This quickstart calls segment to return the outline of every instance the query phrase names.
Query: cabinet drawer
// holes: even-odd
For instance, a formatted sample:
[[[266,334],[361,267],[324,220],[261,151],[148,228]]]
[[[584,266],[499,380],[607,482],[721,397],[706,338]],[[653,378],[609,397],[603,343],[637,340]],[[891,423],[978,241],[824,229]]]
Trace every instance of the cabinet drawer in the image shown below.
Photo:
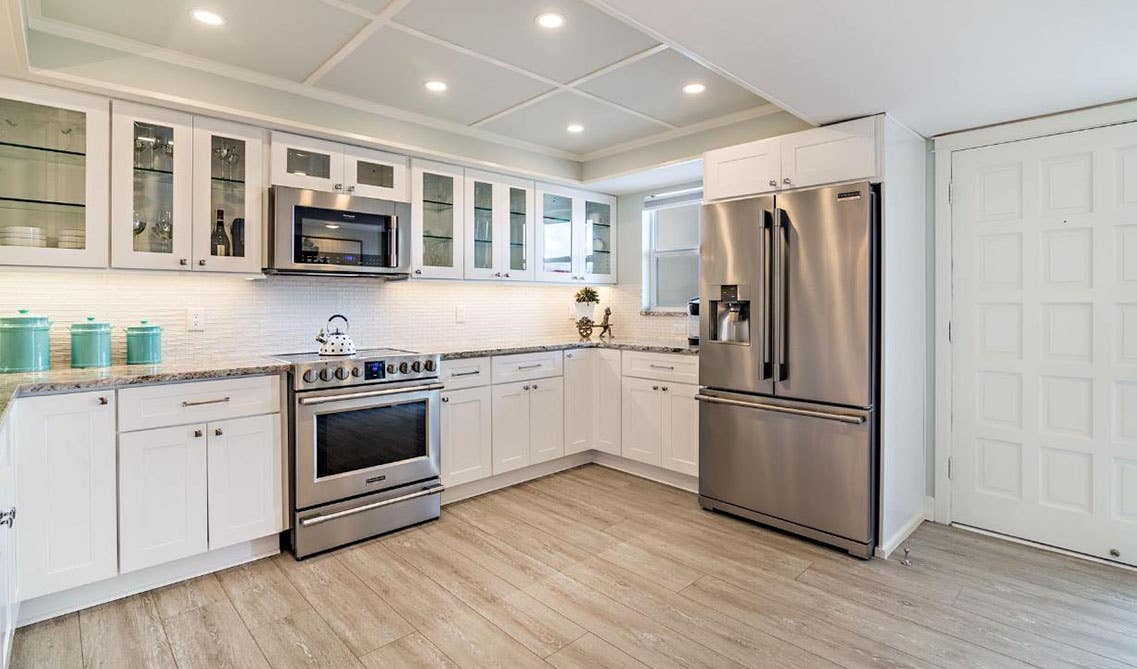
[[[487,357],[465,359],[445,360],[441,362],[439,375],[441,383],[445,385],[446,390],[454,390],[487,385],[491,384],[491,358]]]
[[[563,372],[563,356],[562,351],[553,351],[503,356],[496,356],[492,358],[492,381],[496,384],[556,376],[561,376]]]
[[[636,377],[681,383],[698,384],[698,357],[694,355],[666,354],[646,352],[624,351],[622,355],[622,372],[624,376]]]
[[[202,422],[276,412],[280,412],[280,376],[254,376],[205,381],[157,385],[119,390],[119,431],[123,432],[135,430]]]

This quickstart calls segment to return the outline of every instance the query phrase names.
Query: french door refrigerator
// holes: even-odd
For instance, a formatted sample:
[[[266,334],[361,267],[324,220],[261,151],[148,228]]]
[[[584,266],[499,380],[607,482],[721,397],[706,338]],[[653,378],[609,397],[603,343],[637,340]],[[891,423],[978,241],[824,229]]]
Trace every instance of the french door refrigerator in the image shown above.
[[[737,515],[839,547],[858,557],[871,558],[876,542],[878,323],[878,192],[866,182],[703,205],[701,213],[699,483],[701,506]]]

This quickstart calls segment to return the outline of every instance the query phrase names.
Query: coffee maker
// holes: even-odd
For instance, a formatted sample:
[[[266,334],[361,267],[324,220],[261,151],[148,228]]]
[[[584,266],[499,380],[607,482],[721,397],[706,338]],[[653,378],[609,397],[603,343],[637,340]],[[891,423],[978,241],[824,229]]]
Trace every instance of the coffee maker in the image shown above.
[[[687,306],[687,331],[688,345],[692,347],[698,346],[700,341],[700,313],[699,309],[700,305],[700,297],[695,297],[688,301]]]

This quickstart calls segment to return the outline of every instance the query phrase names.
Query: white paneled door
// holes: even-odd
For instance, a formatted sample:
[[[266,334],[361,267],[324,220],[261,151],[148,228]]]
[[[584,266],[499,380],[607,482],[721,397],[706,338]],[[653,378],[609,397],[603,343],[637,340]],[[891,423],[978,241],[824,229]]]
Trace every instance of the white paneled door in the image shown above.
[[[956,522],[1137,566],[1137,124],[1127,124],[953,153],[952,169],[953,283],[953,374],[952,517]]]

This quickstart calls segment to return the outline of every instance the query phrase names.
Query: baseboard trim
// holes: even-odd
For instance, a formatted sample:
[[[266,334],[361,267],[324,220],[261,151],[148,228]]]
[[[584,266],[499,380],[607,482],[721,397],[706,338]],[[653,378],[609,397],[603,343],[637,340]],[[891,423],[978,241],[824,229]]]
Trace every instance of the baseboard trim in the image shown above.
[[[585,451],[479,480],[446,488],[442,493],[442,504],[445,505],[505,488],[592,462],[594,451]]]
[[[926,509],[922,509],[921,511],[915,514],[891,537],[886,538],[877,547],[874,552],[875,556],[884,559],[888,559],[894,551],[902,545],[919,527],[925,520]]]
[[[222,548],[70,589],[19,603],[17,626],[23,626],[192,578],[249,562],[279,553],[279,535],[273,534],[256,540]]]
[[[592,461],[596,464],[693,493],[698,493],[698,477],[684,474],[652,465],[602,452],[593,451],[594,455]]]

